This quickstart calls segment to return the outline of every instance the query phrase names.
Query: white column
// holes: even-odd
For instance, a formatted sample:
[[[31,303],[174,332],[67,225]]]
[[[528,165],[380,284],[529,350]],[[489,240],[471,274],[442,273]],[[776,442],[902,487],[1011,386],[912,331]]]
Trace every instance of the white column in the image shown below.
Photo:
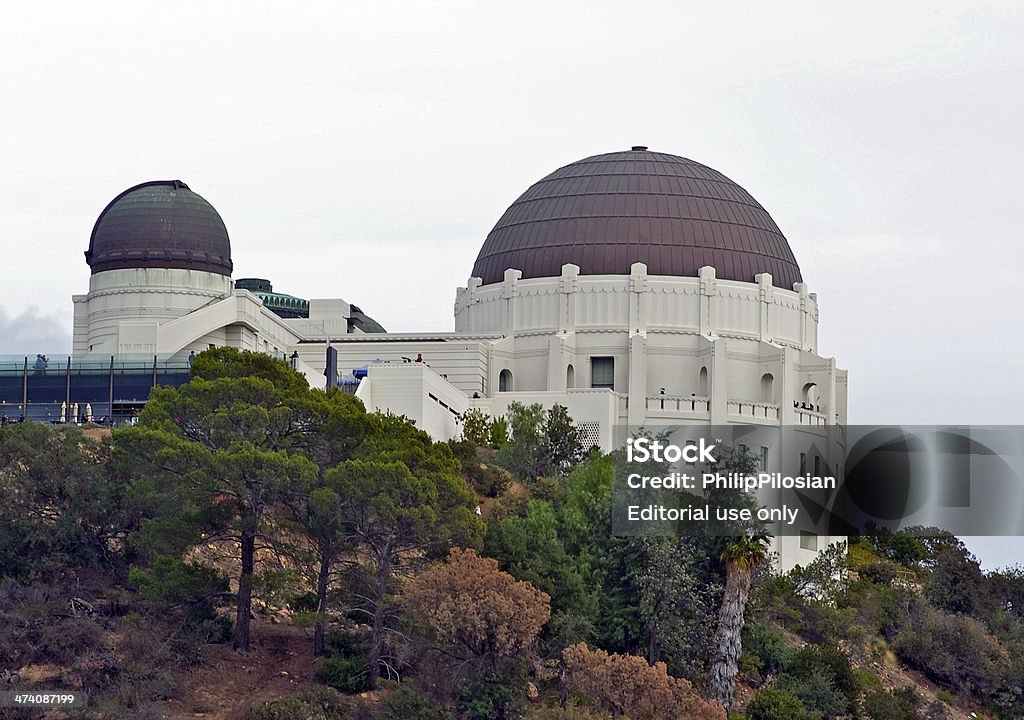
[[[713,317],[713,299],[717,292],[716,269],[711,266],[702,266],[698,271],[700,286],[700,332],[703,337],[710,337],[714,332]]]
[[[720,338],[712,341],[712,358],[710,366],[710,420],[712,425],[727,425],[727,403],[728,397],[727,393],[728,375],[725,340]]]
[[[630,335],[629,350],[629,361],[628,416],[627,420],[630,426],[639,426],[643,424],[646,416],[646,337],[638,333]]]
[[[515,336],[516,320],[516,302],[518,287],[518,282],[522,276],[522,271],[514,269],[506,269],[504,275],[504,279],[502,285],[502,295],[504,306],[504,316],[502,326],[502,331],[505,336],[510,337]]]
[[[630,297],[629,320],[630,325],[629,330],[630,335],[639,334],[646,337],[647,311],[646,294],[648,286],[647,266],[643,263],[632,263],[629,283]]]
[[[560,331],[565,334],[574,334],[576,327],[576,296],[578,285],[579,266],[572,264],[564,264],[561,269],[561,279],[559,287],[559,296],[560,310],[559,315]]]
[[[806,283],[801,282],[794,284],[794,290],[798,293],[800,306],[800,343],[801,349],[813,351],[810,341],[809,325],[810,321],[811,299]]]
[[[766,342],[771,342],[769,315],[773,299],[773,279],[771,274],[767,273],[762,273],[754,276],[758,285],[759,307],[759,340]]]

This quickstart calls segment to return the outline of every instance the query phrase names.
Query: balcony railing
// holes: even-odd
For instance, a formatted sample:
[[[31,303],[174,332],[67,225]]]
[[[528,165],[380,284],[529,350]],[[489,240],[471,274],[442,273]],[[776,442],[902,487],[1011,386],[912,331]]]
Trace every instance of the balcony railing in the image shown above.
[[[727,411],[730,416],[738,416],[746,419],[759,420],[765,420],[775,422],[779,421],[779,406],[772,403],[735,400],[729,400],[727,404]]]
[[[803,425],[822,426],[827,425],[827,418],[825,414],[817,411],[801,408],[794,408],[796,415],[798,424]]]
[[[682,414],[708,414],[710,398],[692,395],[686,396],[660,395],[646,397],[646,408],[648,412],[658,412],[663,411],[667,413]]]

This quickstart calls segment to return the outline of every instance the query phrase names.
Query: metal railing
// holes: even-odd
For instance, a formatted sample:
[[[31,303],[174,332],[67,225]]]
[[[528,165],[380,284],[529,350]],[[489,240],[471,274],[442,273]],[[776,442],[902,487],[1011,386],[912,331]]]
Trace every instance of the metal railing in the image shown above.
[[[108,425],[116,425],[133,419],[147,400],[153,386],[179,386],[190,378],[189,356],[179,354],[171,356],[126,354],[120,355],[40,356],[0,356],[0,420],[15,421],[23,420],[54,423],[94,423]]]

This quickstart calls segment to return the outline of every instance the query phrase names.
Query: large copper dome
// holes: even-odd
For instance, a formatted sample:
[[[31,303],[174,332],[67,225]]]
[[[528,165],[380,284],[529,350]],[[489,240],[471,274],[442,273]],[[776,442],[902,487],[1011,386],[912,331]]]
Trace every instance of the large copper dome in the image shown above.
[[[789,244],[766,210],[744,189],[718,171],[689,159],[636,147],[631,151],[592,156],[562,167],[534,184],[508,208],[485,240],[471,274],[487,284],[500,282],[507,268],[521,269],[524,278],[559,276],[563,264],[574,263],[584,275],[629,274],[631,263],[644,262],[650,275],[695,276],[702,265],[715,266],[719,278],[753,283],[755,274],[770,272],[776,286],[790,289],[802,276]]]
[[[130,188],[113,199],[99,216],[94,226],[86,259],[93,273],[109,270],[131,268],[172,268],[198,270],[227,275],[231,275],[232,267],[229,237],[224,223],[214,207],[180,180],[147,182]]]

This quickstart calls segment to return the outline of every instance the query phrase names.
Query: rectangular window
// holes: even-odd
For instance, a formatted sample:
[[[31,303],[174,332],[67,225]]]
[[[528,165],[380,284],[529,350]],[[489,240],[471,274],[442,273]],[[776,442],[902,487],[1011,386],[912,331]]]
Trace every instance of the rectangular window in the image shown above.
[[[760,451],[760,469],[763,473],[768,471],[768,453],[769,449],[765,446],[761,446]]]
[[[806,476],[807,472],[807,457],[806,453],[800,453],[799,475]]]
[[[816,455],[814,459],[814,476],[821,476],[821,456]]]
[[[748,453],[749,449],[747,445],[743,444],[739,444],[738,449],[741,456],[746,457]]]
[[[603,388],[614,389],[614,358],[610,357],[591,357],[591,388]]]
[[[698,443],[694,440],[686,440],[685,442],[686,446],[696,446]],[[687,467],[696,467],[696,462],[687,461],[686,464]]]
[[[818,538],[816,534],[806,531],[800,531],[800,548],[804,550],[817,551],[818,547]]]

